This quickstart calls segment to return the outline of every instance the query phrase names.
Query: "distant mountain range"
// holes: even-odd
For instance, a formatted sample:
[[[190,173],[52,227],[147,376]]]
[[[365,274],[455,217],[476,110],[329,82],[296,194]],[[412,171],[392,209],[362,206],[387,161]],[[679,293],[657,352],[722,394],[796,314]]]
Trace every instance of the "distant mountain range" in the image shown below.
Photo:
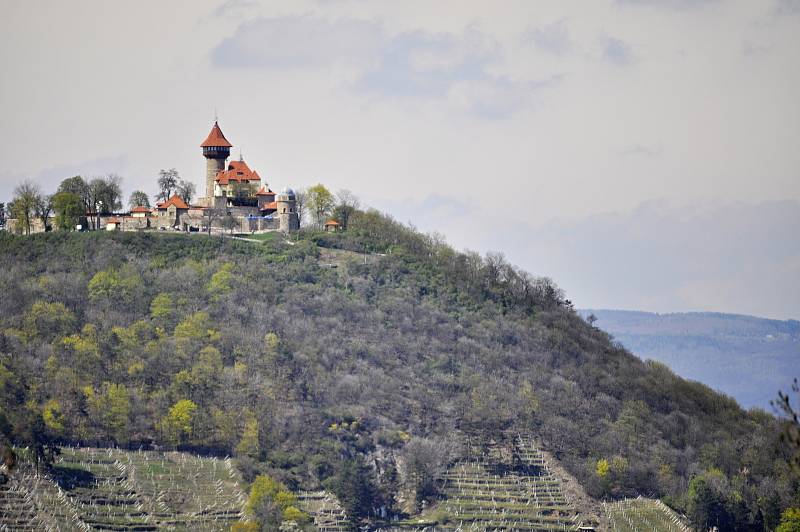
[[[624,346],[642,359],[653,359],[664,363],[681,376],[704,383],[715,389],[733,397],[745,408],[760,407],[773,412],[769,401],[776,398],[779,390],[788,391],[795,377],[800,378],[800,321],[793,320],[782,321],[743,315],[701,312],[660,314],[637,311],[594,309],[584,309],[579,311],[584,318],[593,313],[598,319],[595,325],[609,333]]]

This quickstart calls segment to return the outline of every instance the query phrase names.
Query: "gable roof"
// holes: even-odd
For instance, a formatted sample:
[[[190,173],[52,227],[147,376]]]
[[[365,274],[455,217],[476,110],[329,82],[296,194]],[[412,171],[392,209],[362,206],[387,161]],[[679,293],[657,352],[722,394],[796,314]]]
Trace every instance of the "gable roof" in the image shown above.
[[[340,224],[340,223],[333,219],[329,219],[331,220],[326,221],[324,225],[327,226],[339,226]]]
[[[159,210],[163,210],[167,209],[170,205],[174,205],[178,209],[189,209],[189,207],[183,199],[179,195],[175,194],[165,202],[160,203],[156,206]]]
[[[211,130],[205,141],[199,146],[204,147],[232,147],[232,144],[226,139],[219,126],[216,120]]]
[[[259,190],[256,195],[261,196],[273,196],[273,197],[277,194],[271,190],[265,185],[259,189]]]
[[[241,182],[260,181],[261,179],[259,175],[256,171],[251,170],[243,160],[231,161],[228,166],[228,169],[217,173],[215,180],[217,182],[221,185],[226,185],[233,181],[234,182]]]
[[[151,208],[144,206],[136,206],[130,210],[131,213],[147,213],[151,212]]]

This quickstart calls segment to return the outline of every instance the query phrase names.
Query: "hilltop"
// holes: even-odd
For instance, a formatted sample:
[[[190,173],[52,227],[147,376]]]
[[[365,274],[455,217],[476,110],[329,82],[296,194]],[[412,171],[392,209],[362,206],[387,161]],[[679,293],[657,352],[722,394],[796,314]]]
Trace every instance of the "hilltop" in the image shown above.
[[[661,361],[683,377],[699,381],[732,396],[746,408],[757,407],[771,411],[769,402],[776,399],[778,390],[789,391],[793,377],[800,375],[800,323],[796,320],[775,320],[743,315],[703,312],[657,314],[648,312],[598,309],[580,310],[582,316],[594,314],[598,319],[595,325],[609,333],[633,353],[643,358]]]
[[[499,448],[505,455],[486,474],[527,476],[517,439],[530,438],[597,500],[639,496],[658,497],[700,523],[728,523],[741,531],[775,526],[782,509],[797,505],[797,478],[787,464],[790,451],[779,442],[779,420],[760,411],[744,412],[734,400],[679,377],[662,364],[640,360],[581,318],[555,283],[515,269],[500,256],[463,253],[374,212],[359,212],[342,233],[300,232],[287,240],[277,232],[258,243],[210,236],[142,233],[49,233],[23,237],[0,235],[0,385],[0,428],[10,441],[36,446],[45,459],[50,444],[175,448],[202,454],[233,455],[246,484],[265,474],[295,491],[324,489],[337,494],[352,523],[373,522],[396,515],[407,519],[447,495],[446,471]]]

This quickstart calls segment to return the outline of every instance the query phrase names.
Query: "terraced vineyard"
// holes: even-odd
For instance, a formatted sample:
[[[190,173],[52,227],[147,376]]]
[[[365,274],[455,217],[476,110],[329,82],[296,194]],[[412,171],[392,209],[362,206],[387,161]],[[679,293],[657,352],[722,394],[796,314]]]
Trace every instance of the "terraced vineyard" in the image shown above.
[[[311,515],[319,532],[347,532],[349,529],[347,525],[346,515],[338,500],[333,494],[323,491],[316,492],[302,492],[298,494],[298,499],[301,509]]]
[[[530,438],[518,436],[502,444],[494,443],[483,449],[475,447],[469,453],[469,458],[454,465],[442,476],[442,499],[436,507],[419,519],[396,524],[386,530],[451,530],[474,531],[484,530],[501,531],[537,531],[576,530],[581,521],[576,510],[563,493],[560,481],[552,472],[543,456]]]
[[[610,523],[610,530],[614,532],[637,532],[641,531],[656,532],[688,532],[692,530],[684,524],[677,514],[660,501],[646,498],[636,498],[605,504],[605,511]]]
[[[23,461],[10,482],[0,489],[0,530],[129,530],[142,531],[162,529],[212,531],[229,529],[231,524],[241,519],[245,496],[239,485],[239,478],[229,460],[197,457],[183,453],[144,451],[130,452],[111,449],[63,448],[50,474],[37,474],[30,463]]]

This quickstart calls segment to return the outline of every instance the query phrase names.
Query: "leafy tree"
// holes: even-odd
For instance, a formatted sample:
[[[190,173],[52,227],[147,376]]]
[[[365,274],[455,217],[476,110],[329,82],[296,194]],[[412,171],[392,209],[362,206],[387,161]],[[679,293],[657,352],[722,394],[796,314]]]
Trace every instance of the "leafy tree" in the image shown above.
[[[233,264],[229,262],[222,265],[222,267],[216,272],[212,276],[206,287],[209,294],[213,297],[218,297],[232,291],[232,282],[234,278],[232,271],[233,269]]]
[[[301,526],[308,522],[308,515],[296,508],[296,496],[282,483],[267,475],[258,475],[252,482],[246,508],[247,512],[258,520],[263,530],[277,530],[284,521],[294,521]]]
[[[121,302],[125,304],[130,304],[138,294],[141,288],[142,282],[138,272],[129,267],[117,269],[111,268],[97,272],[91,279],[87,287],[90,299],[94,302]]]
[[[344,459],[340,464],[338,473],[329,483],[330,489],[337,495],[343,506],[351,524],[354,528],[359,526],[364,518],[368,516],[376,505],[377,492],[373,482],[370,469],[366,466],[360,456],[356,455],[354,457]]]
[[[259,441],[259,429],[258,420],[251,412],[246,417],[242,436],[236,448],[236,452],[237,456],[249,456],[253,458],[257,458],[260,452]]]
[[[174,168],[167,170],[161,169],[159,172],[159,176],[157,181],[160,191],[157,198],[162,201],[166,201],[173,195],[173,191],[177,189],[179,180],[179,176],[178,171]]]
[[[150,207],[149,196],[145,192],[140,190],[136,190],[131,193],[129,200],[129,207],[131,208],[143,206],[144,207]]]
[[[90,208],[95,214],[95,229],[99,229],[101,214],[109,214],[122,207],[122,203],[121,178],[114,174],[110,174],[103,178],[96,178],[91,180],[88,185],[90,196]]]
[[[14,198],[10,204],[10,210],[11,214],[17,221],[17,232],[23,232],[28,236],[31,231],[33,221],[37,214],[37,210],[42,201],[42,195],[39,186],[30,181],[25,181],[17,186],[14,191]]]
[[[57,434],[63,433],[65,420],[60,403],[57,399],[49,399],[44,405],[42,409],[42,418],[47,428]]]
[[[188,204],[190,203],[196,192],[196,186],[191,182],[181,179],[178,183],[176,187],[176,193]]]
[[[62,180],[58,188],[57,193],[63,192],[74,194],[80,197],[84,205],[84,212],[92,207],[92,191],[87,182],[80,176],[76,176]]]
[[[183,399],[178,401],[170,408],[168,413],[161,419],[160,426],[166,440],[176,446],[184,442],[186,438],[192,436],[195,421],[195,417],[198,407],[193,401],[187,399]]]
[[[787,508],[782,514],[781,521],[776,530],[776,532],[800,532],[800,509],[796,508]]]
[[[59,229],[69,231],[74,230],[86,213],[84,202],[79,195],[71,192],[59,192],[53,196],[52,200],[53,210],[56,212],[55,223]]]
[[[97,392],[89,385],[83,390],[93,418],[98,421],[106,435],[117,443],[125,443],[128,439],[129,418],[131,410],[129,393],[125,385],[105,382],[101,391]]]
[[[41,301],[36,301],[26,313],[23,318],[23,331],[31,338],[38,338],[50,339],[68,334],[74,330],[77,322],[75,315],[62,303],[58,302],[52,303]]]
[[[5,203],[1,202],[0,203],[0,228],[4,228],[6,225],[6,207]]]
[[[334,197],[332,193],[320,183],[309,188],[306,192],[306,202],[310,211],[313,213],[318,228],[322,228],[323,225],[335,204]]]

